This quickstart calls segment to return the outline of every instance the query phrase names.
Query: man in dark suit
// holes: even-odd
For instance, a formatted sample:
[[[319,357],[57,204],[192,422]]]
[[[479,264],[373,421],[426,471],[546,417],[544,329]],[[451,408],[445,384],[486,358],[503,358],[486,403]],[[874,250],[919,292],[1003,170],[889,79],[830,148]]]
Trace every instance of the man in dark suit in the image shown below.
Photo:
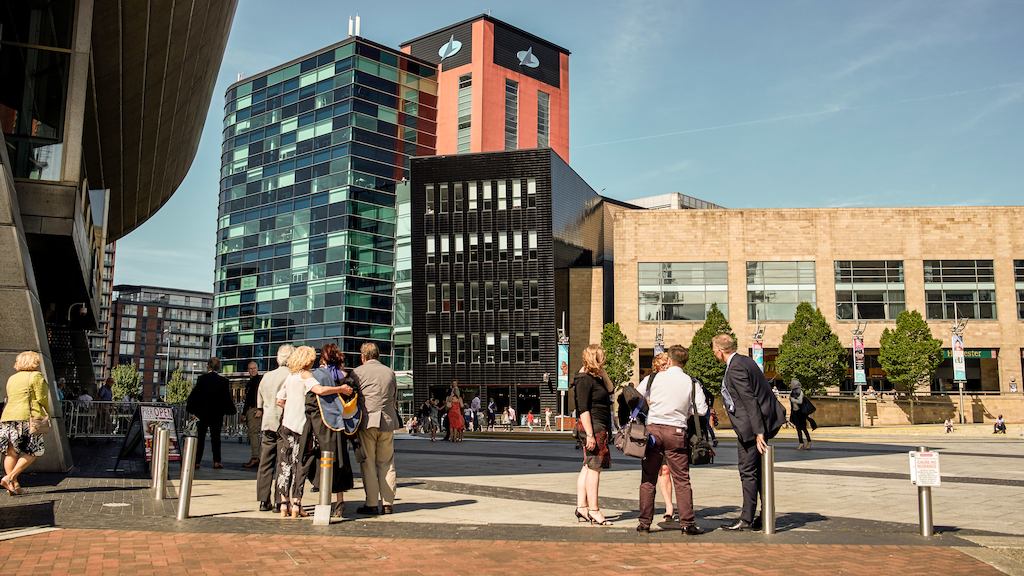
[[[713,351],[717,360],[727,366],[722,385],[722,395],[733,429],[737,435],[738,466],[743,496],[743,504],[740,518],[725,529],[736,531],[760,529],[761,517],[755,518],[757,499],[761,489],[762,463],[760,456],[766,449],[768,440],[775,436],[785,420],[785,410],[775,397],[760,367],[749,357],[737,354],[737,342],[733,335],[721,334],[713,338]]]
[[[218,358],[214,357],[207,362],[208,372],[198,377],[196,384],[189,396],[186,406],[187,411],[198,418],[198,441],[195,467],[199,468],[202,460],[207,432],[210,434],[213,453],[213,468],[218,469],[223,468],[221,460],[221,432],[224,416],[237,414],[237,410],[231,397],[229,381],[218,373],[221,364]]]

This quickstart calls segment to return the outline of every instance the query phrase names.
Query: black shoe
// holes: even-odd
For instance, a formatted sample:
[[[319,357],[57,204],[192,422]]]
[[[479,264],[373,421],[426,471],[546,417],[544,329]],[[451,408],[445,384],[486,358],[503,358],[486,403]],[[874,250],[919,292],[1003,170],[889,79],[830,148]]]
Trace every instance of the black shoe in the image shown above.
[[[752,530],[751,524],[739,518],[735,523],[723,527],[725,530],[737,532],[742,531],[748,531]]]
[[[314,484],[311,488],[311,492],[315,493],[319,492],[319,488],[318,486]]]
[[[377,507],[372,507],[363,505],[358,507],[356,511],[358,514],[375,516],[379,515],[379,511]]]
[[[267,512],[272,510],[274,509],[272,505],[268,502],[264,501],[265,502],[260,502],[259,509],[259,511],[263,512]]]
[[[393,512],[393,506],[391,505],[383,505],[382,508],[381,514],[386,515],[392,514]]]
[[[762,515],[756,516],[751,524],[751,529],[754,531],[759,531],[763,530]]]
[[[639,525],[635,528],[637,532],[643,534],[649,534],[650,532],[650,526]]]
[[[681,530],[682,534],[687,535],[694,536],[704,534],[705,532],[704,530],[695,524],[690,524],[682,526]]]

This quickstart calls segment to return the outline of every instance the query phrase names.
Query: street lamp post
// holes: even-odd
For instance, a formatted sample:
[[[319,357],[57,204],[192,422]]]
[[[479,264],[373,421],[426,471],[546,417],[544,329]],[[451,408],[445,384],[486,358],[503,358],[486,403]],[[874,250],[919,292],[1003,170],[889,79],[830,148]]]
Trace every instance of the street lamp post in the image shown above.
[[[866,322],[858,322],[853,332],[854,380],[858,399],[859,413],[859,421],[860,427],[864,428],[864,392],[863,388],[866,383],[865,364],[865,356],[863,342],[863,336],[866,326]]]
[[[166,386],[168,381],[168,372],[170,360],[170,328],[168,328],[163,331],[166,339],[166,351],[167,349],[165,360],[165,371],[163,385]]]
[[[954,381],[958,385],[959,401],[959,423],[963,424],[967,422],[964,411],[964,392],[966,381],[966,374],[964,356],[963,335],[966,329],[967,319],[958,317],[958,307],[954,303],[954,321],[951,328],[952,335],[951,350],[951,355],[953,363]]]

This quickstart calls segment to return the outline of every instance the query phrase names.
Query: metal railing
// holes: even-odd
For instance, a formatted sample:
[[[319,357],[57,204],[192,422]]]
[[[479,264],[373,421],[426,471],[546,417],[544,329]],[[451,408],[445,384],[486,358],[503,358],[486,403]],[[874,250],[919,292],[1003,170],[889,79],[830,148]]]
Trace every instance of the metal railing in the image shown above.
[[[119,401],[92,401],[64,400],[61,406],[68,438],[120,438],[127,434],[134,412],[141,406],[172,407],[177,432],[182,435],[187,435],[192,428],[189,423],[192,418],[186,411],[184,404],[172,404],[149,402]],[[222,427],[222,437],[237,438],[240,443],[247,441],[247,423],[243,422],[243,404],[237,404],[237,414],[225,417]]]

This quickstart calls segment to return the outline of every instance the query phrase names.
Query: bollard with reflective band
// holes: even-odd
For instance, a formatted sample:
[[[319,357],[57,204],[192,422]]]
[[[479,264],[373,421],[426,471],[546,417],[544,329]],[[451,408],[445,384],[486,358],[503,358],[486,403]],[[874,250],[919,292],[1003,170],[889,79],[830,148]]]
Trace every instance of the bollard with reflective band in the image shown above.
[[[154,475],[154,485],[153,485],[155,500],[160,501],[165,498],[168,475],[169,459],[169,430],[162,428],[157,428],[155,432],[154,443],[151,450]]]
[[[920,530],[921,537],[931,537],[934,533],[932,509],[931,486],[917,486]],[[922,446],[918,448],[919,452],[929,452],[927,447]]]
[[[321,452],[320,465],[320,474],[319,503],[314,509],[313,525],[329,525],[331,521],[331,515],[332,509],[331,500],[333,495],[332,491],[333,479],[334,453],[326,450]]]
[[[176,520],[183,520],[189,518],[189,512],[191,492],[195,468],[195,461],[198,441],[196,437],[192,436],[185,436],[181,464],[181,485],[179,491],[179,499]]]
[[[775,522],[776,518],[775,507],[774,462],[774,446],[768,445],[762,457],[762,521],[764,534],[769,535],[775,534]]]

